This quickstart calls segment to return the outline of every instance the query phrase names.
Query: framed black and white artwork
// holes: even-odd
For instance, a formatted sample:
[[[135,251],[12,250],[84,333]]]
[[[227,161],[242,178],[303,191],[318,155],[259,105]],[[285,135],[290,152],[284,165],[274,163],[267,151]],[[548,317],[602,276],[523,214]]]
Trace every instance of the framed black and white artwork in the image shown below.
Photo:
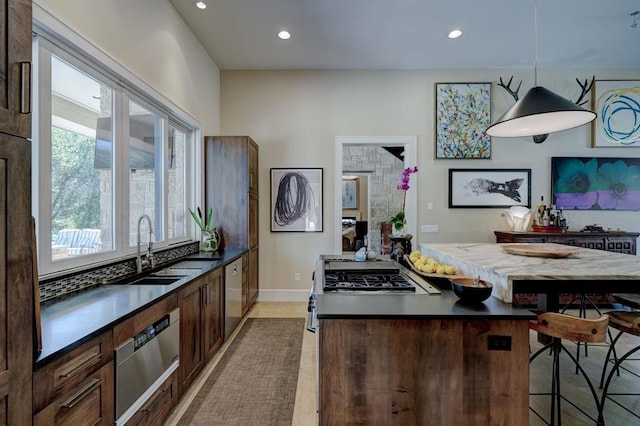
[[[270,180],[271,232],[323,232],[323,168],[271,168],[270,173]]]
[[[502,208],[514,206],[522,206],[531,207],[531,169],[449,169],[449,208]]]

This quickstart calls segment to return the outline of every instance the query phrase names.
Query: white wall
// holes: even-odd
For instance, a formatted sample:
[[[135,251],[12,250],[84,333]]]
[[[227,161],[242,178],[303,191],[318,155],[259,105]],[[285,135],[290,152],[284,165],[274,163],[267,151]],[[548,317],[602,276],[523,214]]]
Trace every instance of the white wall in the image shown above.
[[[81,35],[168,99],[202,123],[204,134],[218,134],[220,129],[219,86],[220,74],[217,66],[198,41],[168,0],[36,0],[35,3]]]
[[[438,224],[439,233],[415,235],[415,243],[438,242],[495,242],[493,231],[509,229],[498,209],[448,209],[448,168],[532,168],[532,198],[535,205],[542,194],[548,203],[550,198],[550,160],[552,156],[640,156],[640,148],[590,148],[590,126],[553,134],[543,144],[534,144],[530,138],[512,139],[494,138],[492,142],[492,158],[487,160],[434,160],[434,82],[497,82],[500,76],[504,78],[515,74],[514,81],[523,80],[521,96],[533,85],[533,70],[442,70],[431,71],[223,71],[221,75],[221,125],[223,134],[252,136],[260,147],[260,275],[262,296],[275,289],[308,289],[312,270],[319,254],[333,253],[333,229],[339,218],[334,217],[333,195],[334,169],[334,141],[336,136],[387,136],[418,135],[419,224]],[[273,167],[324,167],[324,233],[271,233],[269,219],[269,170]],[[581,91],[574,78],[590,78],[594,73],[598,79],[640,79],[640,70],[538,70],[538,83],[570,99],[576,99]],[[627,231],[640,231],[640,212],[568,212],[573,217],[572,228],[578,229],[594,221],[605,226],[619,225]],[[504,90],[494,84],[492,88],[492,117],[494,122],[514,101]],[[302,273],[302,282],[294,282],[294,272]],[[433,203],[433,210],[426,209],[428,201]]]

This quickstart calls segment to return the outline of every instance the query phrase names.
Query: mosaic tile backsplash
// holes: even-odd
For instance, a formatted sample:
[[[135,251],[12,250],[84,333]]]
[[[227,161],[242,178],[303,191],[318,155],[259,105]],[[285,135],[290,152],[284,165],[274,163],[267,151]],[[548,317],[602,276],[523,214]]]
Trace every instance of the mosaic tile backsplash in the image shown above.
[[[135,258],[123,260],[81,272],[40,281],[39,285],[40,293],[40,303],[48,302],[50,303],[55,299],[121,279],[136,273],[136,265]],[[176,260],[199,251],[200,242],[193,242],[181,246],[168,249],[161,251],[154,252],[157,267],[171,263]]]

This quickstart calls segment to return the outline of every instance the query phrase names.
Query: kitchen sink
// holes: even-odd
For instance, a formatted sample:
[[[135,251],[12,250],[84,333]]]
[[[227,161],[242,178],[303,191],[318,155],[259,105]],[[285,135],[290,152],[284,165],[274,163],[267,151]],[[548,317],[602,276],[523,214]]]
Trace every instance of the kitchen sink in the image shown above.
[[[131,285],[167,285],[172,284],[180,280],[186,276],[186,275],[161,276],[151,276],[151,275],[139,279],[128,284]]]
[[[150,276],[160,276],[164,277],[169,276],[176,276],[180,277],[199,274],[202,272],[202,268],[175,268],[169,267],[150,274]]]

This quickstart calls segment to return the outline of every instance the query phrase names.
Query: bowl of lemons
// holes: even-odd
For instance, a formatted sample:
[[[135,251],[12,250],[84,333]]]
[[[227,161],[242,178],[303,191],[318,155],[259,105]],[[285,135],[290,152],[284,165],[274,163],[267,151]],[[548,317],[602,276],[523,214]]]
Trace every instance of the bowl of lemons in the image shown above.
[[[405,254],[405,259],[412,269],[422,275],[455,275],[457,272],[457,268],[452,265],[440,263],[437,259],[422,255],[420,251],[416,250],[411,252],[407,257]]]

